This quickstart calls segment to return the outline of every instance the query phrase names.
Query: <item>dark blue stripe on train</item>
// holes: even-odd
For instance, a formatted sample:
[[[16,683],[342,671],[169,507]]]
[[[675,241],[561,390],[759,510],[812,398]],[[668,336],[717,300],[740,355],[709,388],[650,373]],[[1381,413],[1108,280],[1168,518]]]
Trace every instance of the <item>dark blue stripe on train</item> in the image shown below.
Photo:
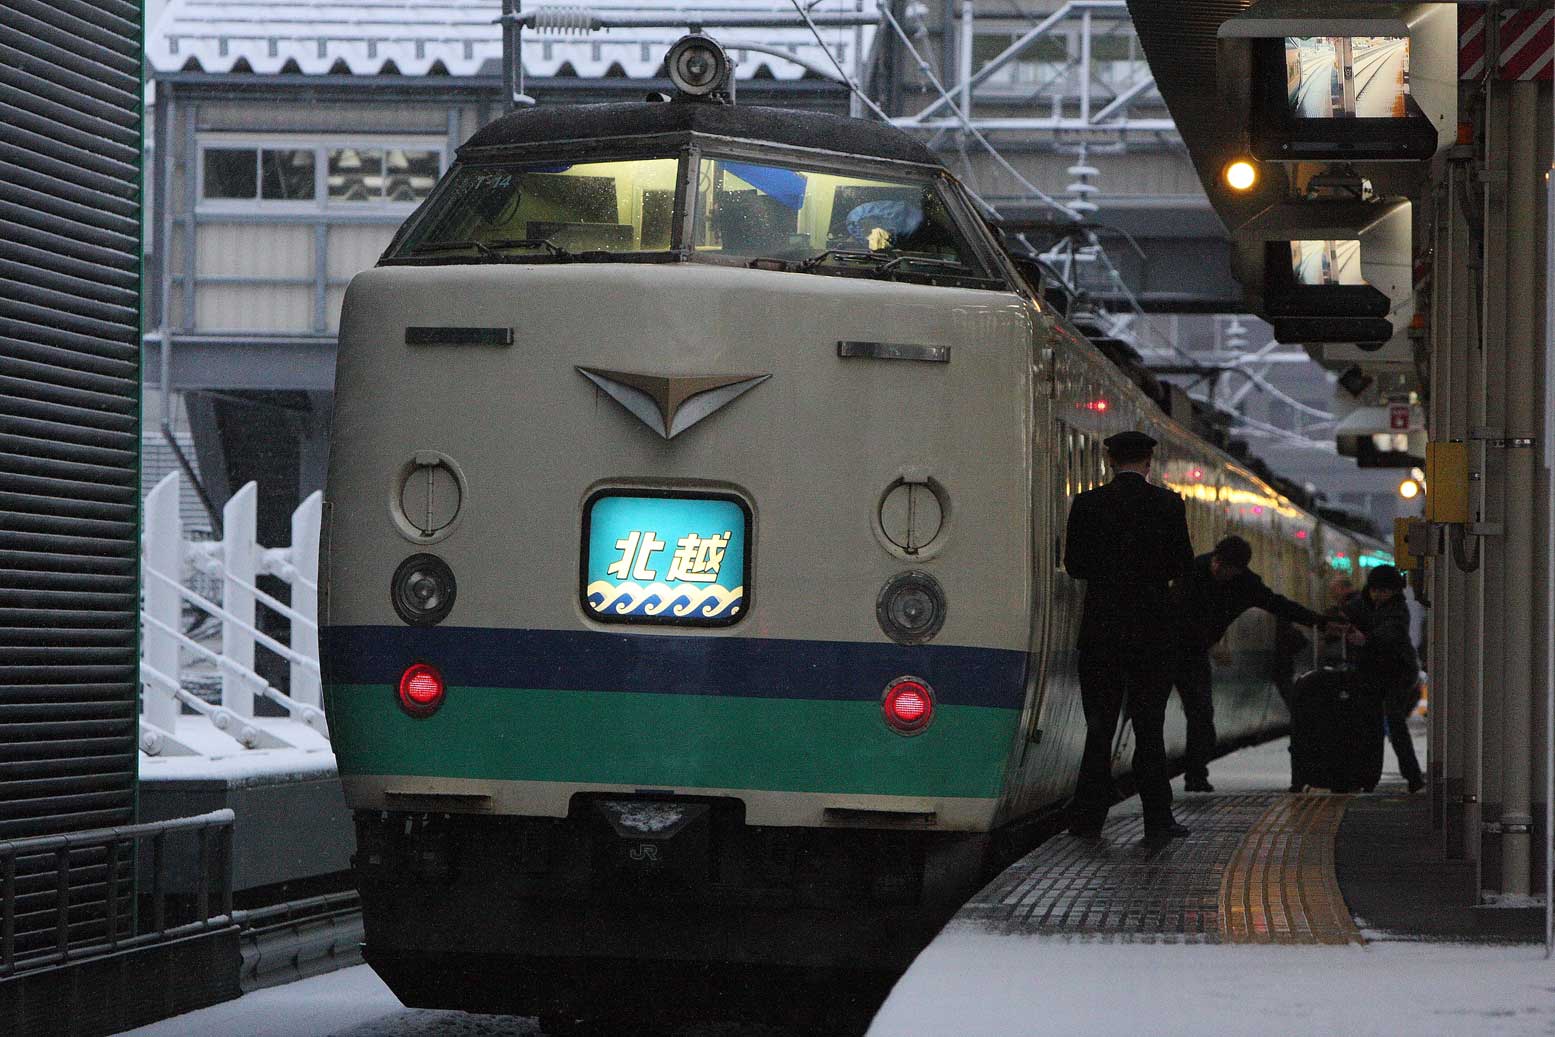
[[[411,661],[435,664],[451,686],[680,694],[782,699],[877,700],[890,680],[907,674],[927,679],[942,704],[1018,709],[1022,707],[1028,660],[1026,652],[961,646],[900,646],[893,644],[597,632],[447,627],[331,626],[320,632],[326,681],[336,684],[394,684]]]

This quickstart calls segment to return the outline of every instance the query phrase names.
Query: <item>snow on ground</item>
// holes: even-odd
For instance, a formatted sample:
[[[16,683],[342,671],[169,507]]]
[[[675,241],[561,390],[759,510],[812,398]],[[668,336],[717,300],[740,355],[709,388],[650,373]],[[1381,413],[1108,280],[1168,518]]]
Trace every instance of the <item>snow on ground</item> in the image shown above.
[[[1007,1037],[1043,1033],[1069,1037],[1265,1035],[1410,1035],[1555,1034],[1555,963],[1544,959],[1542,947],[1387,943],[1366,946],[1316,947],[1106,944],[995,936],[959,928],[944,933],[917,959],[875,1018],[869,1037]]]
[[[994,935],[954,922],[922,953],[894,989],[869,1031],[870,1037],[1015,1037],[1030,1034],[1218,1037],[1222,1035],[1430,1035],[1555,1034],[1555,963],[1544,958],[1543,947],[1383,942],[1363,946],[1321,947],[1079,943],[1048,937]],[[1218,792],[1270,791],[1288,785],[1288,742],[1284,739],[1241,751],[1211,765],[1211,780]],[[1419,720],[1411,725],[1420,759],[1425,760],[1424,726]],[[1400,783],[1391,749],[1387,750],[1384,782]],[[1137,812],[1137,798],[1118,807],[1115,813]]]

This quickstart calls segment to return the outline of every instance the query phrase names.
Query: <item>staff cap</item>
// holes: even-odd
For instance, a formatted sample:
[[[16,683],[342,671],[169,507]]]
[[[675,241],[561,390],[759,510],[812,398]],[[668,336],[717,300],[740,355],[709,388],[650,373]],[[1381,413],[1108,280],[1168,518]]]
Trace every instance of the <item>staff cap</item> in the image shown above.
[[[1135,430],[1128,430],[1112,435],[1104,440],[1105,447],[1114,460],[1125,462],[1149,457],[1157,445],[1157,440],[1146,434]]]

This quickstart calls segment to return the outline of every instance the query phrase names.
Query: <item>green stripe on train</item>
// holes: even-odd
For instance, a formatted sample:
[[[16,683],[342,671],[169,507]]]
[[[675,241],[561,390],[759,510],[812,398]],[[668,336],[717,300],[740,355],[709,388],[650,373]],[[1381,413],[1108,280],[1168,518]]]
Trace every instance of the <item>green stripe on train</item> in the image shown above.
[[[444,706],[430,718],[414,720],[399,709],[389,686],[337,685],[326,688],[333,744],[341,774],[398,774],[469,779],[586,782],[655,787],[698,787],[915,796],[993,797],[999,794],[1018,711],[988,707],[940,706],[929,730],[908,738],[886,729],[878,703],[482,688],[449,688]]]

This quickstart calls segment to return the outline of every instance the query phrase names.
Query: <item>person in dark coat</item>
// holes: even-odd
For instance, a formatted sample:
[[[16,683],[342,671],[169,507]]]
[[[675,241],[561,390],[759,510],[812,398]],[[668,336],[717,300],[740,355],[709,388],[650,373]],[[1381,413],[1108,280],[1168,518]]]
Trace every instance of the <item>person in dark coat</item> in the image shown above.
[[[1410,615],[1404,595],[1407,580],[1394,566],[1382,565],[1369,570],[1364,591],[1351,597],[1342,608],[1353,627],[1346,640],[1358,649],[1354,660],[1369,684],[1382,695],[1388,737],[1410,792],[1418,791],[1426,785],[1407,725],[1409,717],[1419,700],[1419,665],[1410,633]]]
[[[1183,499],[1177,494],[1147,481],[1156,440],[1140,432],[1127,431],[1104,440],[1115,476],[1110,483],[1076,496],[1068,516],[1064,564],[1070,576],[1087,581],[1078,647],[1078,668],[1087,728],[1085,747],[1069,818],[1071,833],[1085,838],[1099,837],[1113,794],[1109,763],[1118,719],[1125,700],[1134,733],[1133,773],[1142,802],[1147,842],[1189,834],[1173,817],[1163,727],[1172,671],[1166,663],[1173,653],[1176,633],[1170,615],[1169,584],[1186,573],[1194,560]]]
[[[1333,626],[1330,619],[1272,591],[1249,566],[1253,552],[1247,541],[1235,535],[1223,538],[1211,553],[1196,557],[1191,573],[1174,587],[1174,599],[1182,626],[1181,643],[1174,679],[1187,723],[1185,790],[1192,792],[1213,792],[1208,779],[1208,765],[1217,742],[1213,718],[1211,648],[1221,640],[1233,622],[1251,607],[1261,609],[1286,622],[1315,628]]]

